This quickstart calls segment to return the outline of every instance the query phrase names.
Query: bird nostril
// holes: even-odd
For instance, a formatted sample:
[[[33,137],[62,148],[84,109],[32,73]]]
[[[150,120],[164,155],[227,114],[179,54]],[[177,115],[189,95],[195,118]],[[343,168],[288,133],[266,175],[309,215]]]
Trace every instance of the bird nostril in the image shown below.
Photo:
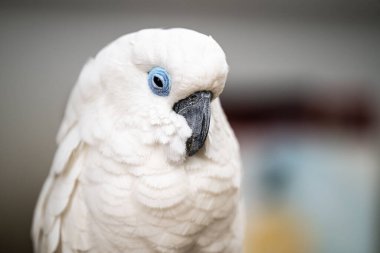
[[[192,94],[189,98],[192,102],[195,102],[197,98],[197,95],[196,94]]]

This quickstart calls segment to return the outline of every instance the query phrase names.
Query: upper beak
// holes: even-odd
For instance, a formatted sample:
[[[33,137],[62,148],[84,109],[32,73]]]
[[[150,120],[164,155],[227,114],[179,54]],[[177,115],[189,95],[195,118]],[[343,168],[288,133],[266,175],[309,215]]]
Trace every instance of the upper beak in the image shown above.
[[[192,94],[186,98],[179,101],[173,106],[173,110],[177,113],[185,118],[189,126],[192,130],[192,134],[190,138],[186,141],[186,151],[188,156],[192,156],[199,150],[203,147],[205,141],[208,133],[210,122],[210,104],[212,97],[212,93],[209,91],[199,91]]]

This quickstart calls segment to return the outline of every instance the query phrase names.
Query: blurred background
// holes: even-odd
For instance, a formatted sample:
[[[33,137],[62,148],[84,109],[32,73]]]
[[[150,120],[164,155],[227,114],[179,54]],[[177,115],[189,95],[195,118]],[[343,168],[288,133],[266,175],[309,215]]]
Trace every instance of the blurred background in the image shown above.
[[[244,193],[247,204],[247,233],[246,252],[253,253],[314,253],[365,253],[380,252],[379,231],[380,192],[377,186],[379,178],[378,154],[380,149],[377,140],[379,136],[380,4],[379,0],[260,0],[246,1],[208,0],[204,1],[166,0],[159,1],[85,0],[1,0],[0,6],[0,252],[31,252],[30,227],[33,209],[42,184],[47,174],[56,148],[55,138],[69,93],[84,63],[107,43],[124,34],[151,27],[185,27],[213,36],[225,50],[230,67],[228,82],[222,97],[222,104],[240,141],[244,165]]]

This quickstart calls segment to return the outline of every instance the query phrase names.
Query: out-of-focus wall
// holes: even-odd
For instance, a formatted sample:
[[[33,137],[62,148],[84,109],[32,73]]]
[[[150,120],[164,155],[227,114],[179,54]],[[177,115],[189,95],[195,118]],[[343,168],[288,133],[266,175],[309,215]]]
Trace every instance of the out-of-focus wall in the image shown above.
[[[159,3],[154,1],[79,1],[27,1],[1,2],[0,7],[0,207],[0,252],[31,252],[29,233],[32,213],[40,188],[47,174],[56,147],[54,141],[67,98],[83,64],[106,44],[123,34],[150,27],[187,27],[213,36],[225,50],[231,69],[223,99],[232,105],[241,98],[241,93],[250,94],[263,85],[281,86],[284,80],[321,80],[331,83],[343,80],[365,81],[376,84],[380,63],[380,53],[379,4],[374,1],[339,1],[273,1],[195,1],[191,2],[165,0]]]

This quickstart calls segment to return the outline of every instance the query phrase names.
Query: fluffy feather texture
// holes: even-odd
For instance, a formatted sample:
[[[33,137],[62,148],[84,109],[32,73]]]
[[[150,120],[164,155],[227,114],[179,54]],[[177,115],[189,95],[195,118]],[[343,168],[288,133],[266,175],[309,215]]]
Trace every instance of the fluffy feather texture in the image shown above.
[[[44,253],[93,252],[241,252],[243,232],[243,226],[239,193],[241,170],[238,144],[222,110],[218,97],[223,90],[228,70],[224,53],[217,43],[209,36],[185,29],[149,29],[121,37],[106,47],[85,65],[73,90],[67,106],[66,113],[57,137],[58,147],[50,173],[43,187],[35,210],[32,235],[36,252]],[[171,109],[175,102],[201,90],[210,90],[213,94],[210,129],[205,145],[195,156],[186,157],[185,143],[191,132],[186,120]],[[172,76],[172,88],[169,96],[161,97],[153,94],[147,84],[147,72],[154,66],[164,67]]]

